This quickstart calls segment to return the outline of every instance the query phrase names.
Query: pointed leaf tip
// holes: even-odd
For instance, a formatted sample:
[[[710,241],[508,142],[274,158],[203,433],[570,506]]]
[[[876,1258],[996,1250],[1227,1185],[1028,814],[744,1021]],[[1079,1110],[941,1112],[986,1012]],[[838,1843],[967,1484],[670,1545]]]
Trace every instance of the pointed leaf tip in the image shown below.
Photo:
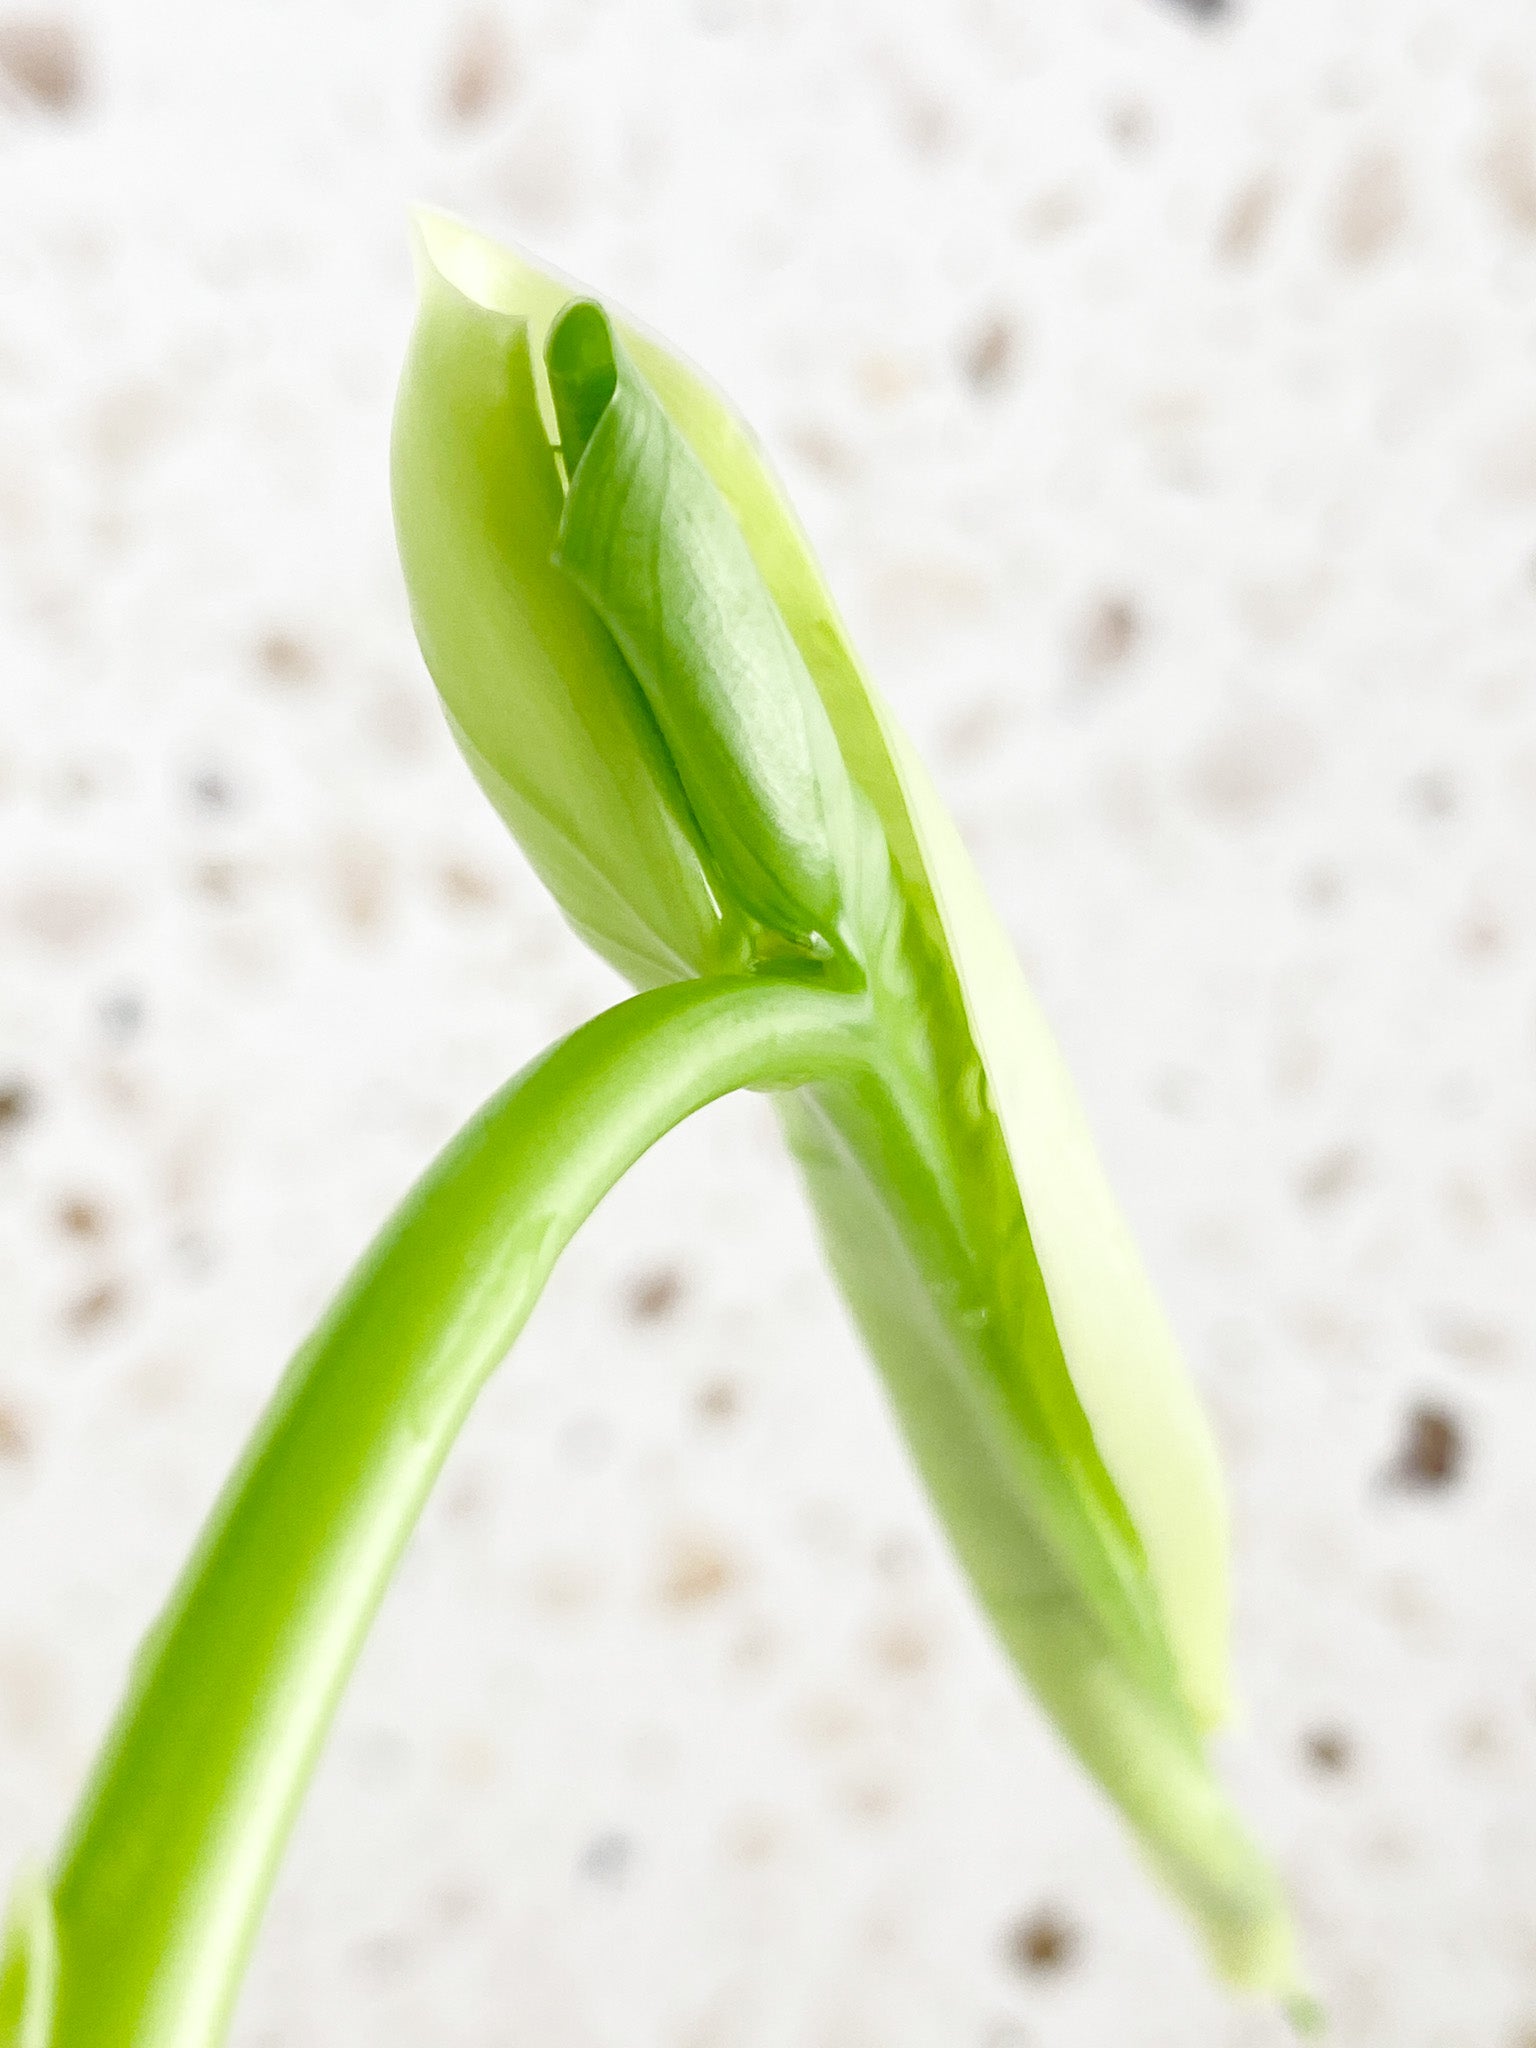
[[[615,392],[618,376],[615,339],[607,315],[595,301],[576,301],[561,314],[552,329],[545,354],[566,474],[573,474],[598,423]]]

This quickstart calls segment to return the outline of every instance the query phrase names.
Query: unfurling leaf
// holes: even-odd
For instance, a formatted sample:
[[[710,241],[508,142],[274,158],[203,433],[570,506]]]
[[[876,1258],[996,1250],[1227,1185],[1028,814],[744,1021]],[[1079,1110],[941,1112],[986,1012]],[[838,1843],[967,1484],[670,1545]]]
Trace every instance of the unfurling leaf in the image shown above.
[[[563,505],[534,449],[516,467],[479,462],[484,402],[418,388],[452,375],[456,341],[414,351],[401,399],[403,420],[433,419],[444,439],[396,469],[401,528],[525,522],[532,588],[548,566],[589,609],[562,644],[572,695],[605,694],[584,731],[605,765],[589,815],[558,751],[528,745],[517,710],[545,687],[508,654],[443,627],[449,614],[509,615],[521,600],[483,544],[441,576],[419,547],[403,546],[424,650],[455,725],[474,742],[481,779],[514,783],[541,816],[561,791],[566,839],[617,886],[648,942],[617,944],[607,897],[582,898],[574,859],[554,888],[573,923],[656,973],[664,953],[686,974],[709,952],[755,973],[793,961],[866,990],[873,1049],[858,1072],[811,1083],[782,1102],[830,1253],[924,1478],[1003,1645],[1203,1928],[1218,1964],[1235,1981],[1289,1995],[1296,1975],[1284,1898],[1211,1774],[1204,1736],[1228,1711],[1226,1517],[1216,1453],[1175,1344],[1104,1178],[1065,1070],[956,833],[915,755],[859,667],[802,533],[748,432],[716,392],[669,349],[455,222],[423,215],[424,328],[462,326],[517,366],[521,433],[539,427],[566,480]],[[455,479],[468,465],[477,477],[475,508],[454,507]],[[537,837],[504,805],[508,821],[548,875]],[[537,470],[539,518],[513,509]],[[614,781],[630,792],[627,812],[602,798]]]
[[[18,1886],[0,1957],[0,2048],[216,2048],[298,1800],[373,1612],[458,1429],[531,1309],[556,1257],[606,1190],[677,1121],[733,1089],[774,1091],[829,1253],[920,1471],[1002,1646],[1197,1920],[1220,1968],[1236,1982],[1299,1999],[1285,1900],[1210,1771],[1205,1736],[1228,1704],[1225,1512],[1214,1449],[1173,1340],[1102,1175],[1065,1071],[952,824],[910,747],[857,665],[804,538],[733,411],[680,358],[526,263],[439,216],[420,221],[421,311],[401,386],[392,462],[399,543],[421,647],[468,762],[575,929],[642,991],[591,1019],[517,1073],[430,1165],[297,1354],[134,1665],[125,1701],[52,1867]]]

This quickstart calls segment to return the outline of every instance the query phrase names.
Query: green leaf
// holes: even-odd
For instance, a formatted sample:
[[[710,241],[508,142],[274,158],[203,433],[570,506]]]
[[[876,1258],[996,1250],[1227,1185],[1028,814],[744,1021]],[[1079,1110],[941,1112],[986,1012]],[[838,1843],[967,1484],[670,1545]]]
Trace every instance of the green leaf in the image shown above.
[[[875,804],[928,939],[961,997],[1023,1195],[1031,1233],[1074,1380],[1097,1444],[1141,1535],[1190,1702],[1207,1726],[1229,1713],[1225,1507],[1213,1445],[1170,1334],[1097,1161],[1070,1078],[975,874],[975,869],[916,754],[858,663],[803,533],[749,431],[704,379],[656,343],[632,344],[638,360],[726,498],[829,709],[852,770]]]
[[[702,377],[660,344],[582,305],[559,319],[562,286],[521,259],[477,244],[478,287],[552,340],[543,413],[565,445],[570,487],[558,558],[609,623],[648,699],[721,883],[774,930],[824,931],[835,901],[842,941],[868,981],[880,1054],[861,1081],[813,1088],[784,1111],[838,1271],[925,1477],[998,1633],[1072,1744],[1135,1825],[1154,1862],[1197,1914],[1222,1969],[1240,1981],[1284,1991],[1295,1973],[1283,1898],[1211,1776],[1201,1736],[1228,1709],[1226,1515],[1212,1441],[1169,1331],[1099,1167],[1066,1072],[954,829],[904,738],[858,666],[806,542],[748,431]],[[809,677],[859,800],[832,816],[820,735],[810,750],[782,743],[776,723],[800,717]]]
[[[478,778],[576,930],[631,981],[643,987],[713,968],[738,949],[723,925],[698,848],[691,814],[643,696],[595,614],[551,564],[564,498],[522,314],[469,296],[456,279],[484,283],[472,241],[426,230],[419,236],[420,307],[397,402],[392,457],[397,533],[418,638],[457,737]]]
[[[546,359],[570,477],[556,560],[606,623],[645,692],[724,890],[751,918],[793,942],[829,949],[843,919],[843,874],[856,846],[853,791],[825,709],[730,512],[699,461],[614,338],[602,309],[580,302],[563,314],[550,333]]]
[[[11,2048],[49,2048],[53,2040],[58,1968],[58,1942],[51,1901],[44,1872],[31,1868],[20,1875],[13,1888],[9,1915],[0,1946],[0,2042]]]

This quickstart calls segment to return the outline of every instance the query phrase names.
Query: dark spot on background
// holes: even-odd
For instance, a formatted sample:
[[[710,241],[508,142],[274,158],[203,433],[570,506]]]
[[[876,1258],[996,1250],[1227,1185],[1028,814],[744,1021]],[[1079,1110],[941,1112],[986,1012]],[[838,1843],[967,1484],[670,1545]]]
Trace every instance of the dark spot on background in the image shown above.
[[[1309,910],[1321,912],[1332,910],[1341,902],[1344,891],[1343,879],[1337,870],[1328,866],[1318,866],[1308,870],[1299,880],[1298,894],[1304,907]]]
[[[31,1434],[19,1411],[9,1403],[0,1403],[0,1461],[14,1463],[22,1462],[29,1453],[31,1446]]]
[[[239,896],[241,871],[238,863],[227,858],[215,858],[198,863],[192,871],[192,882],[198,893],[216,903],[232,904]]]
[[[1460,1425],[1448,1410],[1439,1405],[1424,1404],[1413,1409],[1407,1417],[1400,1446],[1387,1474],[1388,1482],[1405,1490],[1430,1491],[1450,1487],[1462,1474],[1466,1446]]]
[[[434,1893],[430,1905],[432,1916],[437,1923],[446,1929],[456,1930],[483,1916],[487,1903],[485,1895],[475,1887],[462,1883],[447,1883]]]
[[[336,844],[330,853],[328,880],[333,906],[342,924],[354,934],[373,934],[383,922],[389,895],[390,877],[385,849],[367,838],[347,836]]]
[[[677,1269],[669,1267],[659,1269],[636,1280],[628,1291],[627,1304],[629,1315],[635,1322],[648,1323],[660,1321],[674,1313],[681,1301],[684,1291],[682,1276]]]
[[[0,1080],[0,1133],[21,1125],[35,1110],[36,1104],[33,1090],[23,1081],[12,1079]]]
[[[1000,742],[1005,732],[1007,721],[1004,709],[995,699],[982,699],[958,713],[942,730],[938,743],[946,757],[958,761],[975,758]]]
[[[51,948],[72,949],[98,941],[124,918],[126,902],[107,887],[90,879],[63,877],[38,879],[17,896],[14,913],[16,923],[28,936]]]
[[[351,1953],[357,1968],[370,1977],[388,1980],[399,1977],[410,1965],[414,1952],[414,1945],[406,1935],[386,1933],[356,1943]]]
[[[123,1304],[123,1290],[117,1283],[108,1281],[99,1284],[80,1295],[65,1310],[65,1323],[73,1334],[89,1337],[110,1322],[119,1314]]]
[[[1303,1738],[1302,1749],[1306,1761],[1315,1771],[1325,1775],[1340,1775],[1351,1767],[1354,1756],[1354,1746],[1350,1738],[1340,1729],[1330,1726],[1313,1729]]]
[[[39,16],[23,16],[0,22],[0,70],[30,102],[54,114],[68,113],[80,103],[84,93],[85,67],[81,45],[74,29],[65,21]]]
[[[955,140],[960,124],[952,109],[907,78],[892,80],[896,126],[902,141],[917,157],[930,158],[943,154]]]
[[[1318,749],[1309,728],[1282,712],[1254,705],[1227,717],[1217,726],[1191,762],[1187,780],[1190,796],[1212,817],[1226,824],[1246,823],[1269,815],[1307,779]]]
[[[72,1196],[60,1203],[57,1213],[58,1227],[68,1236],[84,1240],[95,1240],[104,1233],[106,1218],[100,1205],[84,1196]]]
[[[450,120],[463,124],[479,121],[512,96],[516,83],[515,70],[504,30],[494,14],[483,10],[464,19],[449,57],[443,84],[443,107]]]
[[[1397,237],[1407,220],[1408,198],[1404,171],[1396,155],[1378,148],[1360,156],[1346,176],[1337,194],[1331,226],[1331,241],[1335,256],[1348,265],[1363,265],[1377,258]]]
[[[1233,12],[1231,0],[1166,0],[1176,10],[1199,19],[1217,19],[1228,15]]]
[[[621,1884],[631,1872],[635,1858],[635,1845],[631,1837],[617,1830],[605,1830],[592,1838],[583,1851],[578,1866],[581,1876],[608,1884]]]
[[[1073,1960],[1079,1945],[1078,1932],[1054,1911],[1044,1909],[1021,1919],[1006,1934],[1004,1948],[1008,1961],[1021,1972],[1032,1974],[1049,1974],[1064,1968]]]
[[[1255,178],[1237,192],[1217,235],[1217,252],[1224,260],[1231,263],[1242,263],[1254,256],[1268,235],[1275,216],[1280,191],[1273,178],[1266,175]]]
[[[1452,1743],[1454,1753],[1469,1763],[1482,1764],[1498,1758],[1505,1745],[1497,1719],[1486,1713],[1474,1713],[1460,1722],[1453,1732]]]
[[[1407,793],[1410,806],[1425,818],[1439,819],[1454,814],[1458,804],[1458,794],[1454,778],[1444,769],[1430,769],[1421,772],[1410,780]]]
[[[233,801],[234,793],[232,784],[228,776],[215,768],[197,772],[190,780],[190,794],[199,805],[210,810],[221,810],[229,808]]]
[[[1108,120],[1108,130],[1113,141],[1121,148],[1133,151],[1143,149],[1153,140],[1154,124],[1151,109],[1142,101],[1130,100],[1121,103],[1111,110]]]
[[[1358,1186],[1363,1176],[1363,1160],[1357,1149],[1349,1144],[1339,1144],[1329,1148],[1307,1165],[1298,1178],[1297,1189],[1300,1200],[1308,1207],[1322,1207],[1337,1201]]]
[[[985,395],[991,395],[1011,381],[1017,369],[1021,351],[1021,336],[1016,322],[1007,314],[996,313],[984,320],[963,345],[960,359],[962,371],[972,388]]]
[[[102,1025],[109,1035],[120,1042],[125,1042],[137,1033],[144,1021],[145,1008],[142,998],[133,993],[124,991],[108,997],[101,1002],[99,1014]]]
[[[1471,909],[1458,923],[1453,936],[1454,950],[1463,959],[1475,965],[1497,960],[1509,950],[1511,933],[1498,913],[1485,907]]]
[[[1486,183],[1510,223],[1527,233],[1536,230],[1536,131],[1528,108],[1513,109],[1491,138],[1483,163]]]
[[[725,1378],[716,1378],[701,1386],[695,1398],[695,1405],[700,1418],[711,1423],[722,1423],[734,1419],[741,1410],[741,1391],[737,1384]]]
[[[866,1774],[853,1777],[838,1788],[835,1797],[838,1808],[851,1820],[865,1824],[878,1824],[890,1818],[900,1804],[901,1797],[900,1788],[887,1777]]]
[[[896,1617],[885,1620],[873,1633],[870,1646],[873,1660],[885,1672],[896,1677],[910,1677],[928,1668],[934,1661],[935,1650],[931,1637],[920,1621],[910,1617]]]
[[[301,686],[314,680],[318,665],[313,653],[296,635],[278,630],[266,634],[257,643],[256,658],[263,671],[273,682],[287,686]]]
[[[675,1537],[663,1559],[658,1581],[659,1598],[668,1606],[686,1608],[701,1606],[721,1596],[736,1584],[740,1575],[734,1559],[712,1538],[699,1535]]]
[[[1099,601],[1091,610],[1082,629],[1079,652],[1082,668],[1096,674],[1118,667],[1133,653],[1143,630],[1140,614],[1132,599],[1123,595],[1111,595]]]
[[[441,894],[452,906],[471,909],[491,907],[499,900],[495,878],[475,865],[463,860],[452,860],[445,863],[439,871],[438,879]]]
[[[832,481],[844,479],[853,471],[855,464],[849,449],[833,432],[820,422],[808,421],[785,428],[782,438],[807,467],[818,475]]]

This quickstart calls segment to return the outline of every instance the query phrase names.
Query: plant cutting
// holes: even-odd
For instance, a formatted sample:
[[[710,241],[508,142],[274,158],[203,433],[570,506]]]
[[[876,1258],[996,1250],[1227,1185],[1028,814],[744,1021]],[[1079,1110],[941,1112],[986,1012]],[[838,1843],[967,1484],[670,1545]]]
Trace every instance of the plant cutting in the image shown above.
[[[922,1478],[1000,1644],[1194,1919],[1221,1974],[1305,2013],[1283,1893],[1212,1774],[1207,1738],[1229,1710],[1226,1516],[1214,1446],[1166,1322],[1098,1165],[1066,1073],[958,836],[915,754],[859,667],[806,542],[756,446],[728,404],[675,353],[544,271],[438,214],[415,223],[421,308],[401,383],[392,448],[397,535],[419,643],[466,762],[574,928],[637,991],[544,1051],[484,1106],[419,1180],[295,1359],[135,1663],[125,1702],[56,1857],[17,1883],[0,1977],[0,2042],[23,2048],[211,2048],[221,2038],[281,1850],[354,1657],[446,1452],[574,1231],[626,1169],[681,1119],[733,1089],[772,1091],[841,1283]]]

